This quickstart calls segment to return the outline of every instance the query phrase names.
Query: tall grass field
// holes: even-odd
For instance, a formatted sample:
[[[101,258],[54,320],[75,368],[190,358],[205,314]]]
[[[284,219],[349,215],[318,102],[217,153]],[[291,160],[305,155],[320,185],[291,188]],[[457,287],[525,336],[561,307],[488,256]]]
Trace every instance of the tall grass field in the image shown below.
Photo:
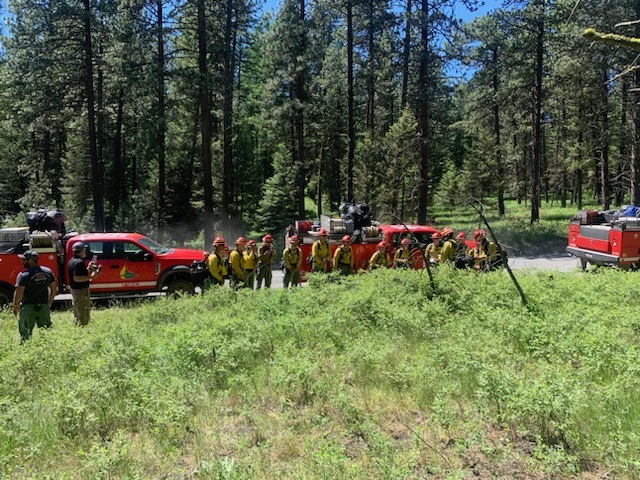
[[[16,319],[9,310],[0,312],[0,477],[11,479],[448,479],[640,478],[640,275],[606,268],[584,273],[516,272],[530,305],[525,308],[505,272],[482,274],[442,268],[434,271],[435,292],[425,271],[379,271],[347,278],[313,277],[308,288],[238,293],[223,287],[200,296],[95,310],[88,328],[74,328],[70,311],[54,312],[51,331],[36,330],[32,339],[20,346]]]

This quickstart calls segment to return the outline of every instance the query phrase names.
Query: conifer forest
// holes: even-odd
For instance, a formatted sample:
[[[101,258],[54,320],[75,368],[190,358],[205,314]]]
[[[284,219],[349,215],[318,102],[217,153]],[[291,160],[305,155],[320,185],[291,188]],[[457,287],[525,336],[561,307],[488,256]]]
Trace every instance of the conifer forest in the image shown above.
[[[457,19],[456,8],[476,8],[476,0],[283,0],[273,12],[254,0],[0,0],[5,25],[0,46],[0,216],[5,224],[23,224],[24,212],[40,207],[63,210],[77,228],[96,231],[133,230],[182,243],[203,230],[207,241],[218,231],[278,231],[296,219],[322,214],[334,214],[342,202],[368,202],[381,220],[429,223],[434,202],[458,205],[470,198],[491,199],[497,214],[505,214],[505,198],[529,205],[532,223],[538,221],[540,205],[547,201],[574,211],[587,201],[608,209],[625,204],[640,204],[640,70],[637,51],[584,37],[585,29],[640,38],[640,0],[505,0],[467,23]]]

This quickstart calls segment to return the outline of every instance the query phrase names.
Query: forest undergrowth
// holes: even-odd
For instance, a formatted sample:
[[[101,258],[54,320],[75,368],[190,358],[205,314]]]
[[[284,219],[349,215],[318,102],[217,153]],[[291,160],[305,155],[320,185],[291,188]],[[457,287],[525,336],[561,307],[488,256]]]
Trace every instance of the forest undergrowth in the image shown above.
[[[435,293],[425,271],[383,271],[347,278],[313,277],[307,288],[252,292],[217,289],[200,296],[95,310],[88,328],[74,328],[70,311],[54,312],[52,330],[37,330],[29,343],[20,346],[15,317],[7,309],[0,314],[0,476],[4,478],[107,479],[166,478],[229,479],[309,478],[314,479],[424,478],[445,479],[484,478],[640,478],[640,367],[637,274],[603,269],[587,273],[516,272],[530,305],[524,307],[505,272],[479,274],[441,268],[434,272]]]

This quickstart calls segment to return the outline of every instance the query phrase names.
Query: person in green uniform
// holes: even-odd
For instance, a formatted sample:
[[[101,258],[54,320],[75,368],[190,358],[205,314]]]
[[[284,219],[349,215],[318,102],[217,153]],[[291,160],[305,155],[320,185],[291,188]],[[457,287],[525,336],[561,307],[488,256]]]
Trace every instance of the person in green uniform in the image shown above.
[[[257,289],[261,288],[263,281],[265,288],[270,288],[272,280],[272,263],[275,257],[276,251],[273,245],[273,238],[269,233],[262,238],[263,242],[258,249],[258,260],[259,258],[257,277]]]
[[[394,264],[395,268],[412,268],[414,265],[414,260],[410,248],[411,241],[407,238],[403,238],[400,244],[400,248],[397,249],[394,255]]]
[[[257,246],[255,240],[249,240],[247,244],[247,249],[243,253],[243,266],[245,270],[245,286],[253,290],[255,285],[256,271],[258,263],[258,256],[256,250]]]
[[[372,270],[380,268],[389,268],[392,264],[391,258],[387,250],[387,244],[383,241],[378,243],[376,252],[373,253],[369,261],[369,270]]]
[[[224,239],[221,237],[216,237],[213,243],[214,251],[207,256],[206,263],[207,268],[210,274],[209,278],[205,280],[204,289],[208,288],[212,285],[224,285],[224,279],[227,274],[227,270],[225,264],[224,265],[223,253],[226,247]]]
[[[246,286],[245,281],[245,272],[243,259],[243,255],[246,244],[246,239],[243,237],[238,237],[235,243],[237,247],[229,253],[229,267],[231,271],[230,286],[235,289],[238,289]]]

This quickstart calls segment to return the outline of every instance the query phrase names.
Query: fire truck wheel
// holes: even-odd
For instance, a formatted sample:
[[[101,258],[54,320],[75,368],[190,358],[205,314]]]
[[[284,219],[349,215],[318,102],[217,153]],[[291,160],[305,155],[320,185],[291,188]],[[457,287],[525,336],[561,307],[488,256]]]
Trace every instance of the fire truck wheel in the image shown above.
[[[6,288],[0,287],[0,308],[7,307],[5,306],[11,305],[10,304],[12,300],[12,291]]]
[[[193,286],[191,282],[186,280],[181,279],[177,279],[168,284],[167,291],[167,296],[173,296],[181,294],[193,294],[195,291]]]

